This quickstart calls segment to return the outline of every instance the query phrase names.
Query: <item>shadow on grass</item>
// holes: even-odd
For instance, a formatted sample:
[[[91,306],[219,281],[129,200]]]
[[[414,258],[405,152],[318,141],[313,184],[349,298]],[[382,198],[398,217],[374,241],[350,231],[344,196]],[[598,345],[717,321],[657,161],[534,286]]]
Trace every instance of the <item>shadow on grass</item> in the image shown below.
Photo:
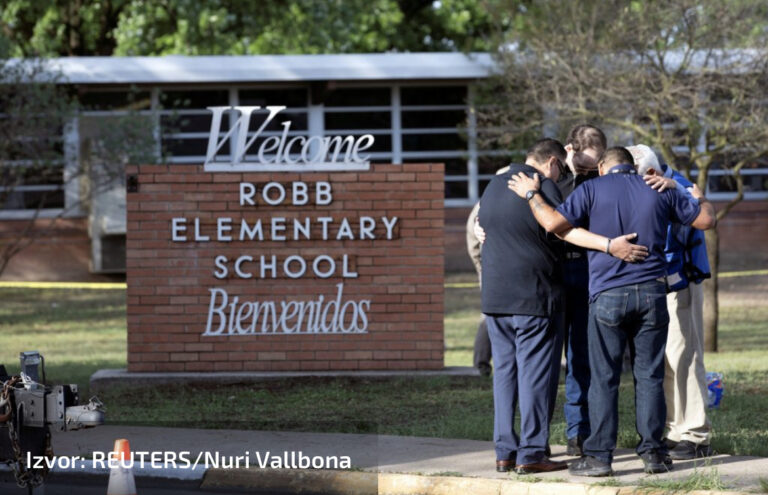
[[[452,377],[377,380],[321,379],[285,380],[253,385],[202,387],[174,387],[171,394],[166,386],[141,389],[115,389],[102,394],[101,398],[110,410],[109,421],[148,424],[164,423],[170,421],[180,424],[194,423],[202,427],[219,428],[223,425],[236,425],[240,428],[285,431],[301,431],[392,434],[397,435],[462,438],[488,440],[492,437],[493,405],[490,380],[480,378]]]
[[[0,308],[0,319],[3,331],[18,331],[18,329],[34,328],[36,332],[61,332],[63,327],[70,328],[81,324],[102,321],[125,321],[126,296],[125,291],[117,290],[108,291],[53,289],[2,289],[3,304]]]
[[[116,307],[112,300],[90,302],[86,304],[67,304],[66,308],[56,307],[41,311],[39,307],[33,307],[26,309],[16,308],[12,314],[3,315],[3,324],[14,325],[26,325],[39,327],[40,323],[52,324],[66,322],[98,321],[108,319],[125,318],[125,307]]]

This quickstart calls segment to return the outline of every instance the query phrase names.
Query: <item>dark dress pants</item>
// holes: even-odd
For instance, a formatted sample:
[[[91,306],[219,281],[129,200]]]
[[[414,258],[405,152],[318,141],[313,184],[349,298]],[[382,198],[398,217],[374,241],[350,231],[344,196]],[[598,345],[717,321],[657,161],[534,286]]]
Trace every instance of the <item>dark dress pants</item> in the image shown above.
[[[493,383],[494,395],[494,438],[497,460],[506,460],[516,454],[517,464],[536,463],[543,458],[549,434],[549,417],[552,376],[556,371],[552,366],[557,337],[557,329],[550,318],[524,315],[487,315],[488,332],[491,341],[494,367]],[[520,436],[514,431],[515,406],[518,401],[521,415]]]
[[[666,302],[666,286],[663,282],[654,281],[605,290],[590,305],[589,338],[589,359],[591,367],[591,380],[588,394],[591,434],[584,443],[584,453],[611,464],[616,445],[618,425],[618,392],[625,345],[629,343],[634,376],[636,415],[636,428],[641,439],[637,447],[638,455],[653,448],[664,454],[668,451],[662,441],[666,416],[666,408],[663,385],[665,369],[664,357],[669,319]]]

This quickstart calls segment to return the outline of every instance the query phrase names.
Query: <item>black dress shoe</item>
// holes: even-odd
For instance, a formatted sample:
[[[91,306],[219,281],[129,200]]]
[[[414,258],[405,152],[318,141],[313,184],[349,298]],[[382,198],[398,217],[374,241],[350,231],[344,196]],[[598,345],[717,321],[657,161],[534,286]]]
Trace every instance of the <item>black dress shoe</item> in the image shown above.
[[[715,454],[710,445],[696,444],[690,441],[683,440],[670,450],[670,457],[675,460],[689,460],[697,458],[709,457]]]
[[[654,449],[652,449],[639,454],[644,464],[644,472],[648,474],[664,473],[673,470],[672,461],[669,455],[663,454]]]
[[[513,454],[509,459],[505,460],[496,460],[496,471],[503,473],[508,472],[514,469],[516,462],[516,455]]]
[[[662,439],[662,443],[664,443],[669,450],[673,449],[677,446],[679,442],[671,440],[671,439],[665,437],[665,438]]]
[[[569,438],[567,442],[567,447],[566,454],[569,456],[573,456],[580,457],[584,454],[582,448],[585,437],[581,435],[575,436],[577,437]]]
[[[567,469],[567,463],[563,461],[551,461],[548,457],[544,457],[543,459],[535,463],[525,464],[516,466],[516,474],[529,474],[547,472],[562,470]]]
[[[609,476],[613,474],[611,464],[603,462],[592,456],[585,455],[575,462],[570,464],[569,473],[573,475],[595,477]]]

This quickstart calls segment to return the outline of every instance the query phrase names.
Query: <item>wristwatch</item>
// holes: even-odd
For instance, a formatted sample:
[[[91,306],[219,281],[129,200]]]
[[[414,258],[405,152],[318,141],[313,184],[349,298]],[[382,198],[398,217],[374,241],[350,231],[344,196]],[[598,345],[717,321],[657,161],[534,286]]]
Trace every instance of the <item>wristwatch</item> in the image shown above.
[[[529,201],[537,194],[539,194],[540,191],[535,189],[527,192],[525,198],[526,196],[526,200]]]

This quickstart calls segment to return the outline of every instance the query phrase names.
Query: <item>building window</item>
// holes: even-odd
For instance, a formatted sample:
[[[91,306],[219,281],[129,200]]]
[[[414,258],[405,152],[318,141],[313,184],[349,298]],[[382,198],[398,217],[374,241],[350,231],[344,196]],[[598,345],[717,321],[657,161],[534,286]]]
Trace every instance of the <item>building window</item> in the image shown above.
[[[205,158],[211,125],[211,112],[205,108],[209,106],[229,106],[229,93],[225,88],[216,90],[162,90],[159,97],[160,111],[161,145],[164,154],[169,155],[175,161],[198,161]],[[225,121],[222,121],[222,129],[229,128]],[[228,148],[221,151],[227,153]]]
[[[45,129],[40,132],[53,132],[57,134],[41,136],[15,136],[11,142],[2,147],[4,156],[0,156],[0,218],[30,218],[34,216],[48,217],[58,215],[66,207],[65,160],[63,129]]]
[[[373,163],[391,163],[393,159],[393,145],[391,87],[347,87],[343,86],[327,88],[324,92],[318,93],[312,97],[322,101],[313,101],[313,104],[322,104],[322,123],[324,136],[358,136],[370,133],[374,138],[374,144],[365,152]]]
[[[65,207],[64,183],[63,174],[63,163],[53,163],[49,165],[28,165],[22,162],[13,164],[6,163],[3,172],[3,184],[0,188],[0,195],[3,210],[30,210],[61,209]]]
[[[768,198],[768,155],[749,162],[742,168],[740,173],[742,178],[744,195],[746,199],[757,197]],[[720,163],[715,163],[709,171],[707,196],[712,199],[724,200],[729,199],[737,192],[737,182],[730,169],[724,166]],[[698,171],[694,169],[691,174],[694,177],[698,175]]]
[[[402,131],[402,156],[404,162],[444,163],[446,176],[445,195],[447,205],[468,205],[475,199],[472,192],[477,189],[472,183],[474,174],[475,152],[475,142],[471,132],[469,91],[467,85],[436,85],[400,86],[400,111]]]

